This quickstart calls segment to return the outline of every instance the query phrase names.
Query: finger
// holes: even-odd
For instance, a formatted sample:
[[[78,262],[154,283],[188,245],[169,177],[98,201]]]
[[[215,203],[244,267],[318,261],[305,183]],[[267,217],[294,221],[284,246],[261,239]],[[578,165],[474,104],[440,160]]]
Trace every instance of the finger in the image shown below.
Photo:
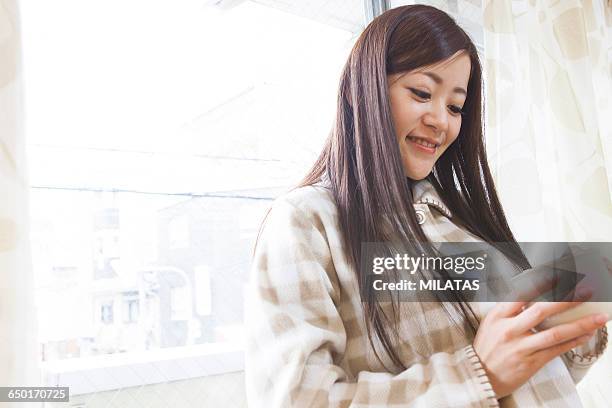
[[[534,328],[543,322],[544,320],[553,315],[572,308],[580,304],[582,302],[538,302],[533,304],[516,316],[510,330],[513,335],[519,335],[528,331]]]
[[[536,359],[543,363],[542,365],[546,364],[549,361],[558,356],[584,344],[590,340],[594,333],[592,333],[573,339],[557,345],[537,352],[533,354]]]
[[[511,317],[515,316],[520,313],[523,309],[529,303],[520,301],[518,302],[501,302],[496,305],[492,310],[491,308],[491,313],[498,317]]]
[[[599,315],[597,314],[584,317],[573,322],[560,325],[523,338],[521,345],[528,354],[534,353],[540,350],[546,349],[556,345],[561,344],[593,332],[603,326],[607,320],[605,315]]]

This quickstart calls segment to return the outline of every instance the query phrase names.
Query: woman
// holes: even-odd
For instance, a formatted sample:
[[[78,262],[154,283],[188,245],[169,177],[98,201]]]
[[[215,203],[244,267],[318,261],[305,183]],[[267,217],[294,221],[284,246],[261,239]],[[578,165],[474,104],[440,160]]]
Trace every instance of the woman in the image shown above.
[[[356,42],[341,77],[335,127],[314,167],[301,185],[274,203],[257,242],[247,309],[248,344],[246,354],[246,377],[249,406],[343,406],[432,406],[579,406],[575,385],[605,345],[605,316],[588,316],[578,321],[536,333],[531,330],[549,316],[572,307],[574,303],[541,303],[524,310],[525,302],[498,303],[481,322],[477,311],[456,292],[451,292],[451,301],[383,304],[372,297],[359,266],[364,242],[383,242],[398,236],[413,252],[432,251],[431,243],[443,241],[506,242],[501,252],[522,270],[530,266],[510,230],[495,191],[485,155],[482,131],[481,68],[474,44],[447,14],[428,6],[406,6],[390,10],[373,21]]]

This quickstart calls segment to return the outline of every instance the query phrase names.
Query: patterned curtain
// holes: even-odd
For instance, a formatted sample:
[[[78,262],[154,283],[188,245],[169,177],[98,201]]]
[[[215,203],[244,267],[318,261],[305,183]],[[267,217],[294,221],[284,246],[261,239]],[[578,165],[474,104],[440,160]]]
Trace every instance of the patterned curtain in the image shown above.
[[[0,386],[37,386],[39,378],[35,316],[33,302],[34,295],[28,237],[28,224],[27,189],[25,157],[25,144],[22,125],[22,91],[20,67],[20,45],[18,11],[15,0],[0,0],[0,193],[0,377]],[[1,406],[25,407],[29,405],[22,403],[7,404]]]
[[[485,60],[487,80],[487,147],[501,197],[515,232],[521,240],[548,241],[612,241],[612,97],[610,48],[612,44],[612,18],[610,8],[605,0],[536,0],[524,1],[494,0],[483,3],[483,21],[485,29]]]
[[[498,190],[516,236],[523,241],[612,241],[612,26],[612,10],[608,0],[483,0],[483,11],[487,97],[487,147]],[[607,391],[612,384],[612,353],[608,351],[578,386],[581,398],[587,407],[608,406]]]

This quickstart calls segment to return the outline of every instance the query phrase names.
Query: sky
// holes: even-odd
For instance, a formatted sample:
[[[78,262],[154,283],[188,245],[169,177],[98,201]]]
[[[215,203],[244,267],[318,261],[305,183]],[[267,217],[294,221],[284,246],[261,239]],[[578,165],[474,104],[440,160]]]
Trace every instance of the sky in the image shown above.
[[[353,33],[247,1],[227,11],[203,5],[201,1],[92,1],[60,0],[52,2],[24,0],[22,6],[26,128],[32,185],[78,188],[118,188],[138,191],[177,192],[214,192],[292,184],[315,157],[332,125],[339,72],[354,40]]]

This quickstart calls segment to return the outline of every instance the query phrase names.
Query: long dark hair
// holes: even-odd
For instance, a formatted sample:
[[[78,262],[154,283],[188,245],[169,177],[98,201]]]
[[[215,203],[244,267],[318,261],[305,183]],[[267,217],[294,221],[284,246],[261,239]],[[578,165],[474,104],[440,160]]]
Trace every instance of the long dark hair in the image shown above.
[[[417,221],[411,189],[413,181],[405,177],[392,119],[388,91],[387,75],[409,71],[442,61],[463,50],[471,59],[471,69],[462,125],[458,136],[436,163],[429,179],[445,203],[468,230],[491,244],[503,242],[500,250],[522,270],[530,266],[513,236],[498,198],[487,162],[483,136],[482,72],[477,50],[470,38],[449,15],[435,8],[422,5],[412,5],[391,9],[372,21],[357,40],[341,75],[335,125],[319,157],[299,186],[313,185],[326,177],[338,208],[342,234],[347,250],[347,257],[358,275],[362,243],[384,241],[389,239],[380,220],[387,216],[396,233],[414,253],[432,252],[431,244]],[[392,340],[397,337],[398,307],[393,301],[391,316],[385,312],[370,290],[365,290],[366,280],[358,276],[369,339],[373,347],[373,334],[377,336],[382,346],[395,365],[405,369]],[[451,302],[467,320],[474,335],[479,322],[475,313],[459,293],[451,293]],[[382,361],[374,346],[377,358]]]

